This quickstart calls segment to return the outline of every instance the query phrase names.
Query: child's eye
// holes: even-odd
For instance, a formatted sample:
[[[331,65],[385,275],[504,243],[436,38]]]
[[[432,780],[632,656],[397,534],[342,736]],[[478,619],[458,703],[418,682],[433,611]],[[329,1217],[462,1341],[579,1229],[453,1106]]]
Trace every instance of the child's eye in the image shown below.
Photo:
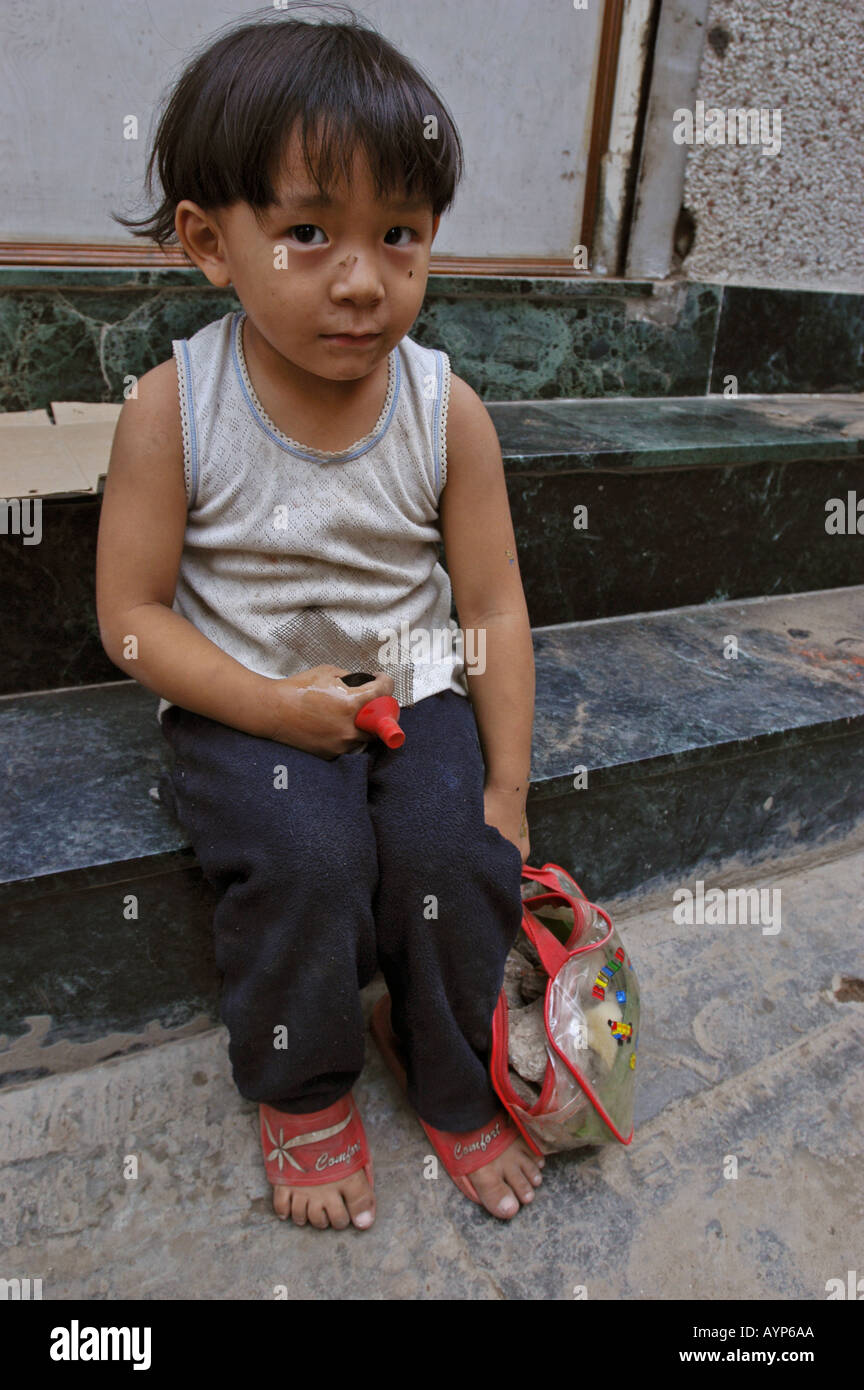
[[[313,224],[297,224],[288,229],[287,235],[290,236],[295,233],[313,233],[317,231],[322,231],[322,229]],[[315,244],[304,238],[300,237],[301,244],[306,245]]]
[[[321,232],[326,242],[326,235],[321,228],[314,224],[295,224],[286,231],[286,237],[296,239],[301,245],[322,245],[324,242],[315,242],[311,239],[315,232]],[[407,246],[414,234],[413,229],[406,226],[393,226],[385,235],[385,239],[388,245]],[[393,233],[399,234],[405,232],[409,240],[400,242],[387,241]]]
[[[413,230],[406,226],[397,226],[390,229],[386,234],[385,239],[390,236],[391,232],[407,232],[409,235],[409,240],[413,234]],[[408,245],[404,241],[401,245]],[[387,243],[391,245],[396,243]]]

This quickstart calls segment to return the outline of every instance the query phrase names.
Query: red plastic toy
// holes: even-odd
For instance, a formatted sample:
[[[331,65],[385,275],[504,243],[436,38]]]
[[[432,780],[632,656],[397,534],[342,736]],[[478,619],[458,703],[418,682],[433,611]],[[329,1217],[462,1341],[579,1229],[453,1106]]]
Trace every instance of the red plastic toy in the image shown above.
[[[380,738],[388,748],[398,748],[405,742],[405,734],[399,725],[397,719],[400,707],[394,696],[380,696],[369,701],[362,707],[355,719],[355,726]],[[355,672],[340,678],[347,686],[357,686],[372,682],[375,678],[372,674],[361,672]]]

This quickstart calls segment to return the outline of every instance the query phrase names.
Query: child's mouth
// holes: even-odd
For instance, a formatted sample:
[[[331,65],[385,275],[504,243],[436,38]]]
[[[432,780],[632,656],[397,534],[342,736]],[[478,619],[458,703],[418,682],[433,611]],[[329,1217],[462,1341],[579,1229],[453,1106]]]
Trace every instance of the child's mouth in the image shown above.
[[[355,336],[346,334],[338,335],[320,335],[327,341],[337,346],[353,347],[357,348],[370,346],[378,340],[380,333]]]

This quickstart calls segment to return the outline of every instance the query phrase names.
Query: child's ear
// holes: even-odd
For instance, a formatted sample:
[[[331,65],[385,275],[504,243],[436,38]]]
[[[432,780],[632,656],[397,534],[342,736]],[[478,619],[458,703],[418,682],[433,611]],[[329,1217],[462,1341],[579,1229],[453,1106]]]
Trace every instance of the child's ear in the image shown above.
[[[223,240],[218,229],[218,223],[191,200],[185,199],[178,203],[175,213],[175,231],[187,255],[215,287],[224,288],[232,283],[223,254]]]
[[[440,222],[440,214],[434,216],[431,239],[433,242]]]

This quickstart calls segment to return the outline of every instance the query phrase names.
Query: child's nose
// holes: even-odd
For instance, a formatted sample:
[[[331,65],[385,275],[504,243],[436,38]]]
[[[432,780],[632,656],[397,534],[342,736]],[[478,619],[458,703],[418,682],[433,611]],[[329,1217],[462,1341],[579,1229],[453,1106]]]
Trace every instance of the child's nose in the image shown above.
[[[381,284],[381,277],[373,256],[360,256],[353,252],[341,261],[338,268],[345,280],[349,281],[354,292],[360,289],[366,289],[372,292],[380,292]]]

